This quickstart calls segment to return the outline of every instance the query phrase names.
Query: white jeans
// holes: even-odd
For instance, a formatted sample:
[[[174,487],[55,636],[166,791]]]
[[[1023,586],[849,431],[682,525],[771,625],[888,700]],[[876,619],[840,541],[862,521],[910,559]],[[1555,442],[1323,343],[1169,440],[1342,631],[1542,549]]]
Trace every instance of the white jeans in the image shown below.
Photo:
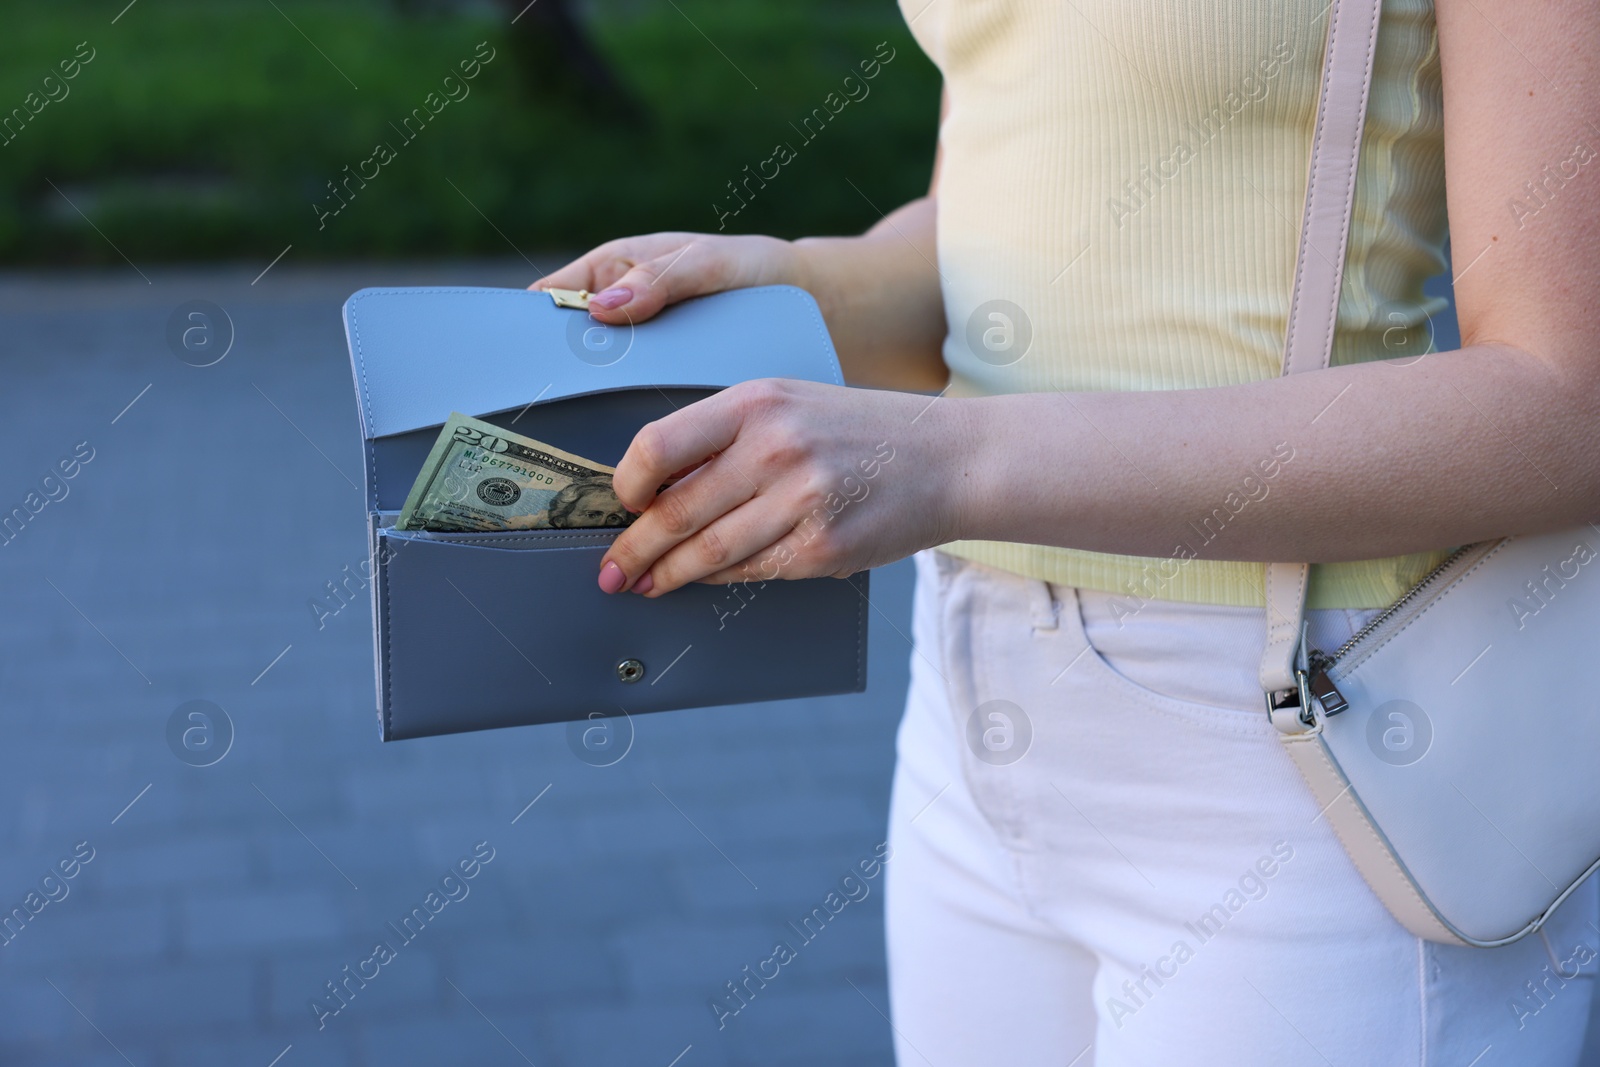
[[[1582,1046],[1600,943],[1593,883],[1573,895],[1540,936],[1492,951],[1421,942],[1395,923],[1354,870],[1267,722],[1255,676],[1263,634],[1262,610],[1153,601],[1126,618],[1136,601],[1034,581],[933,551],[919,555],[912,676],[893,791],[886,905],[892,1014],[900,1067],[1326,1067],[1572,1067]],[[1313,638],[1342,639],[1360,619],[1360,612],[1312,612]]]

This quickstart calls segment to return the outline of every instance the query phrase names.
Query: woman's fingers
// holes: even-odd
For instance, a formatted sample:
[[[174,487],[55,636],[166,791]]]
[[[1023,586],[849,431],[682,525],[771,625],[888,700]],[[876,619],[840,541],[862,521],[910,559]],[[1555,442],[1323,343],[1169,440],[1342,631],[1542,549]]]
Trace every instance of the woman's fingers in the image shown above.
[[[653,258],[663,250],[659,241],[653,236],[621,239],[598,246],[577,259],[535,281],[529,288],[542,291],[550,288],[581,289],[596,292],[624,274],[639,258]]]
[[[723,451],[733,442],[743,422],[741,399],[751,383],[744,383],[678,410],[641,428],[618,464],[613,479],[614,489],[622,503],[634,511],[643,512],[656,500],[656,491],[676,473],[694,466]],[[737,468],[730,460],[724,466],[737,477]]]
[[[641,514],[604,557],[598,582],[606,593],[626,589],[656,597],[693,581],[752,581],[848,574],[960,536],[951,486],[966,476],[969,430],[941,413],[913,426],[929,408],[921,396],[766,378],[735,385],[640,429],[613,478],[621,501]],[[665,475],[709,455],[709,463],[657,497],[655,490]],[[899,460],[883,434],[898,425],[903,449],[916,448],[916,461]]]
[[[529,286],[533,291],[551,288],[586,289],[593,293],[601,291],[623,276],[636,265],[673,252],[695,239],[695,234],[667,232],[616,239],[600,245]]]
[[[808,551],[817,539],[817,531],[802,523],[735,563],[695,579],[706,584],[735,584],[822,576],[823,572],[818,570]],[[847,574],[835,572],[832,576],[843,577]]]
[[[692,297],[728,288],[729,264],[726,257],[699,241],[691,239],[681,245],[651,259],[636,263],[619,277],[607,280],[590,301],[590,314],[598,320],[615,325],[642,321],[655,315],[665,306]]]
[[[740,574],[728,581],[761,580],[758,564],[779,541],[795,532],[785,510],[764,501],[750,501],[722,515],[702,529],[669,549],[640,576],[649,579],[641,590],[637,582],[634,589],[656,597],[687,584],[731,571]]]
[[[606,561],[617,564],[630,585],[658,564],[660,559],[687,540],[695,537],[722,516],[738,508],[755,495],[756,487],[717,462],[711,462],[659,494],[651,505],[620,535],[606,554]],[[725,556],[717,565],[722,566],[739,557]],[[714,545],[717,537],[713,534],[709,542]]]
[[[643,321],[657,314],[665,306],[691,297],[746,286],[797,282],[801,279],[793,246],[788,242],[768,237],[670,232],[619,239],[600,246],[530,286],[540,291],[551,287],[588,290],[591,294],[590,314],[610,326]]]
[[[616,240],[602,245],[530,286],[537,290],[552,288],[587,289],[591,294],[589,311],[597,320],[614,325],[643,321],[673,302],[743,284],[744,275],[751,274],[750,264],[740,264],[759,250],[717,236],[686,233],[661,233]]]

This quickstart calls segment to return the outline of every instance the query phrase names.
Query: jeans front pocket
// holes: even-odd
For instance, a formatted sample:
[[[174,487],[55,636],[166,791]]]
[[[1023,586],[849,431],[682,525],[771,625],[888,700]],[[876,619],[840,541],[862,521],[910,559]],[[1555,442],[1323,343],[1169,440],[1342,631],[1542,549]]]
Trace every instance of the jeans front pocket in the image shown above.
[[[1151,600],[1056,586],[1064,624],[1076,628],[1087,669],[1099,673],[1108,684],[1145,704],[1190,720],[1233,729],[1250,728],[1252,732],[1270,732],[1256,675],[1265,638],[1264,609],[1257,608]]]

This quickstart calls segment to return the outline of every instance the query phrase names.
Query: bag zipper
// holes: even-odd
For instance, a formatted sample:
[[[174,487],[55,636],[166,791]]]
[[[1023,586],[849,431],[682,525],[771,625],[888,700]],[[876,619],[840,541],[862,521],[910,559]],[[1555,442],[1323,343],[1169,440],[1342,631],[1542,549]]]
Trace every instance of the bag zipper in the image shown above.
[[[1331,654],[1315,649],[1308,650],[1307,669],[1309,690],[1322,707],[1325,715],[1334,716],[1346,710],[1349,704],[1332,680],[1329,673],[1337,663],[1349,656],[1362,642],[1411,604],[1430,586],[1475,550],[1488,546],[1489,542],[1479,542],[1458,547],[1397,600],[1371,619]]]

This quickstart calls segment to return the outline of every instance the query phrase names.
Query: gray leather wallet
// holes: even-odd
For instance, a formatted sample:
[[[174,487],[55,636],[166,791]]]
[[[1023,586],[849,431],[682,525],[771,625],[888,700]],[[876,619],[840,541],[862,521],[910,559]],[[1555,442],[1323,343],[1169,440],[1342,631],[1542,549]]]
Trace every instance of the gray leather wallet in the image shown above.
[[[836,357],[814,300],[799,288],[777,286],[730,291],[677,305],[637,327],[609,328],[537,291],[459,288],[362,289],[347,300],[344,313],[365,445],[365,487],[371,545],[377,703],[383,740],[531,724],[864,690],[869,578],[778,580],[729,587],[692,584],[656,599],[601,593],[596,584],[599,562],[618,530],[537,530],[494,533],[431,533],[394,530],[391,524],[447,414],[458,410],[614,466],[641,425],[740,380],[777,377],[843,384]]]

